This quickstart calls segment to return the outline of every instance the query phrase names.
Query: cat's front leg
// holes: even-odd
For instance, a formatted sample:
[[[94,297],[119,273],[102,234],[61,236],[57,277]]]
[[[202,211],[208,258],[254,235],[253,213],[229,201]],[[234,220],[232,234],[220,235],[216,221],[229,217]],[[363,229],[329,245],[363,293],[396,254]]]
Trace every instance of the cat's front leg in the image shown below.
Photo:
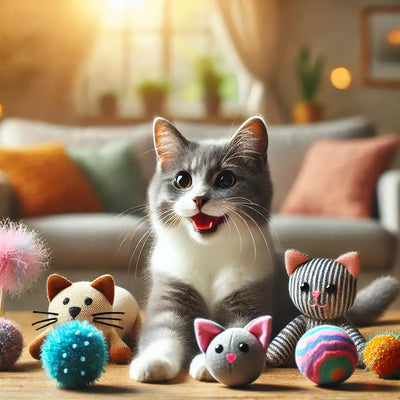
[[[203,299],[193,288],[179,281],[163,278],[165,279],[154,282],[150,296],[147,311],[147,316],[140,334],[139,341],[138,356],[131,362],[130,375],[132,379],[143,382],[155,382],[171,380],[179,373],[183,366],[187,366],[198,349],[195,339],[194,330],[194,318],[207,316],[207,308]]]
[[[200,353],[192,359],[192,361],[190,365],[189,373],[192,377],[193,378],[200,381],[215,381],[215,378],[211,375],[206,366],[205,355],[204,353]]]

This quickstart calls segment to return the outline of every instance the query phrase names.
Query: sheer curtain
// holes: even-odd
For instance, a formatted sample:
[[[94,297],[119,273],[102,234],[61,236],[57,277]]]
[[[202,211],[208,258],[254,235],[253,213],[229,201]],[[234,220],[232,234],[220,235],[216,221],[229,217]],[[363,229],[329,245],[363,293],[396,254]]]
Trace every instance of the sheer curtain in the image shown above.
[[[247,97],[246,108],[246,113],[260,113],[264,115],[269,123],[280,123],[280,111],[274,87],[274,80],[273,73],[276,69],[278,57],[279,31],[278,32],[279,23],[278,0],[216,0],[216,7],[219,12],[219,18],[233,45],[232,49],[236,54],[231,59],[239,59],[242,64],[253,79],[252,85]]]

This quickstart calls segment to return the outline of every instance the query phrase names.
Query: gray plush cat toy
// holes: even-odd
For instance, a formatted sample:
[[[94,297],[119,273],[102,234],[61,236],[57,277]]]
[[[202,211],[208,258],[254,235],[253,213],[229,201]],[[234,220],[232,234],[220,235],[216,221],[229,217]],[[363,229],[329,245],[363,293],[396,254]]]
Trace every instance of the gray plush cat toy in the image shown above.
[[[349,318],[345,315],[352,305],[356,296],[356,285],[360,267],[360,258],[358,252],[349,252],[336,259],[318,258],[313,259],[297,250],[286,250],[285,255],[285,261],[287,272],[289,276],[289,294],[294,304],[302,314],[290,322],[275,338],[271,343],[267,352],[267,365],[271,367],[280,367],[286,365],[292,357],[297,343],[303,334],[310,329],[317,326],[329,324],[343,328],[355,344],[358,354],[358,366],[364,367],[363,355],[366,340],[353,325]]]
[[[271,332],[272,318],[269,316],[262,316],[253,320],[243,328],[230,328],[226,329],[220,325],[210,320],[198,318],[194,322],[196,338],[198,344],[205,356],[207,369],[216,380],[228,386],[240,386],[248,384],[256,380],[265,368],[265,355]]]

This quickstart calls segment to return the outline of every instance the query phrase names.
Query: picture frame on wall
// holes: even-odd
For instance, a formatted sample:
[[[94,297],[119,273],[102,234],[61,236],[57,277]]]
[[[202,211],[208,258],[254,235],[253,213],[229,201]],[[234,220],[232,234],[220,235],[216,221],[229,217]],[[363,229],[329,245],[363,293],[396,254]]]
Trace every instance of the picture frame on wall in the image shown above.
[[[390,88],[400,88],[400,6],[373,6],[362,9],[361,18],[361,33],[360,37],[361,59],[361,71],[364,84],[371,86]]]

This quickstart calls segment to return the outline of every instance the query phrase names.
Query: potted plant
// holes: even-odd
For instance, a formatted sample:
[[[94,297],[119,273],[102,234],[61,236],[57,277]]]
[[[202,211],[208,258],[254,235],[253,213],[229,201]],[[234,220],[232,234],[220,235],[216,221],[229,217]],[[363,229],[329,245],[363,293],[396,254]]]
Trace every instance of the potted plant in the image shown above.
[[[137,87],[137,91],[142,100],[144,108],[145,115],[153,117],[157,115],[161,115],[165,113],[166,103],[167,98],[170,92],[170,84],[168,80],[163,78],[158,79],[146,79],[141,82]]]
[[[324,63],[323,55],[319,55],[316,59],[314,63],[311,60],[310,48],[304,46],[300,51],[296,64],[296,73],[299,83],[301,100],[296,103],[293,108],[293,119],[295,123],[310,123],[319,121],[322,116],[322,108],[314,99],[320,84]]]
[[[222,97],[223,97],[223,89],[227,76],[217,65],[215,58],[211,56],[206,55],[198,57],[196,64],[198,79],[202,94],[206,114],[210,116],[215,116],[220,113]]]

